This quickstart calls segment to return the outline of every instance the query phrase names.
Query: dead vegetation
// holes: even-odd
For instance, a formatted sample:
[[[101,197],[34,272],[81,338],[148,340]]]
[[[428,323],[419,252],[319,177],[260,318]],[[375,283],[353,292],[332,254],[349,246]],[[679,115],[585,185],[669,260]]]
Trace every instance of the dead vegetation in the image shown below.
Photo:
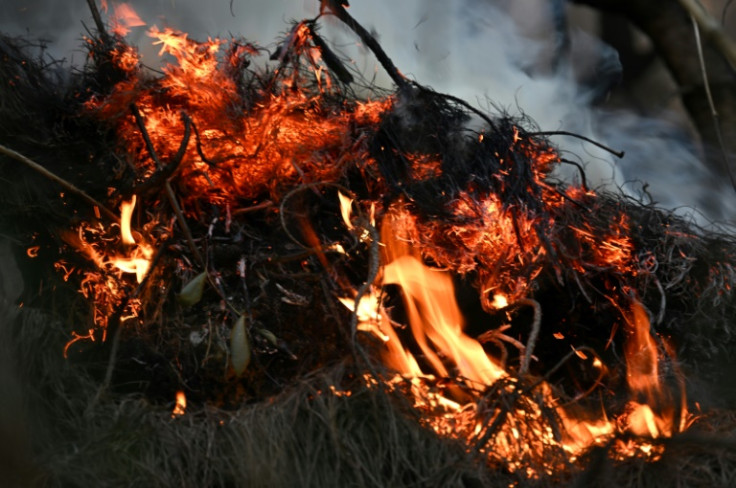
[[[122,38],[105,34],[89,39],[90,63],[64,82],[17,40],[0,41],[0,122],[1,166],[8,191],[0,195],[2,231],[12,241],[25,281],[22,303],[7,307],[13,323],[3,329],[8,361],[16,373],[7,383],[22,401],[9,407],[0,425],[17,439],[19,462],[9,467],[19,486],[592,486],[731,486],[736,476],[732,403],[736,393],[725,383],[732,369],[735,241],[728,235],[704,231],[667,212],[614,195],[600,195],[548,179],[551,169],[562,162],[549,140],[526,121],[473,112],[458,100],[403,80],[397,92],[359,101],[340,65],[309,20],[296,23],[268,69],[250,63],[262,51],[244,40],[187,42],[163,76],[147,74]],[[445,356],[439,362],[454,373],[423,381],[424,393],[471,405],[451,419],[455,428],[440,436],[433,421],[446,413],[435,405],[418,405],[410,381],[393,382],[393,368],[382,363],[382,343],[358,327],[365,322],[338,299],[368,300],[392,255],[378,245],[394,240],[407,243],[424,264],[449,271],[470,337],[484,339],[485,348],[511,375],[487,386],[462,376]],[[691,412],[697,400],[704,410],[687,431],[648,440],[621,431],[575,458],[554,443],[535,448],[548,427],[557,442],[564,436],[559,414],[540,393],[549,384],[561,401],[582,407],[601,404],[615,416],[625,409],[626,300],[640,299],[659,335],[663,382],[674,384],[688,378]],[[426,371],[433,362],[418,340],[405,338],[409,307],[396,283],[387,283],[379,295],[401,337]],[[492,452],[514,428],[522,432],[518,460]],[[130,242],[122,242],[118,209],[135,195]],[[650,443],[659,456],[621,455],[618,444]],[[146,268],[124,268],[114,260],[143,250]],[[175,393],[184,390],[189,404],[183,416],[172,416]],[[483,119],[484,129],[470,132],[466,122],[471,115]],[[337,191],[352,199],[353,216],[346,216]],[[598,358],[608,367],[605,378],[590,365]],[[496,295],[507,298],[507,305],[493,305]],[[186,71],[194,63],[204,71]]]

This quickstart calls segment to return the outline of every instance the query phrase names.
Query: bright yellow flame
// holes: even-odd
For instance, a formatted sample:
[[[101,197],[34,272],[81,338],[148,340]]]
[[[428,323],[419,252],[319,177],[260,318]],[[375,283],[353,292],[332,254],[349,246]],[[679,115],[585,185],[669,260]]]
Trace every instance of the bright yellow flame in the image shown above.
[[[115,256],[110,259],[111,264],[126,273],[135,273],[138,284],[142,281],[149,269],[153,251],[152,247],[144,243],[140,243],[125,256]],[[120,229],[122,242],[129,246],[135,245],[136,241],[132,234],[131,227],[131,221],[132,215],[136,202],[136,197],[134,194],[129,202],[122,202],[120,207],[121,217]]]
[[[342,192],[338,191],[338,198],[339,196],[341,214],[344,222],[348,230],[352,230],[354,227],[351,221],[352,205],[353,199],[344,195]]]
[[[121,237],[124,244],[131,245],[135,244],[135,240],[131,232],[131,221],[132,215],[136,202],[136,195],[133,195],[132,199],[128,202],[122,202],[120,207],[121,217],[121,225],[120,223]]]
[[[504,295],[500,294],[495,294],[493,298],[493,300],[491,304],[495,309],[500,309],[504,308],[508,306],[508,301],[506,297]]]

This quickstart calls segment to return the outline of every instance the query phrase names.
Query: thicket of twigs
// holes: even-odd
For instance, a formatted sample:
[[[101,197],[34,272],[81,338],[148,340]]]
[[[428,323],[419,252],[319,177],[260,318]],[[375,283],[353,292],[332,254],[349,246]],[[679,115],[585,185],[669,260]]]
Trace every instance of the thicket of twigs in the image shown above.
[[[226,231],[221,208],[202,197],[178,212],[167,191],[187,191],[187,181],[168,188],[173,173],[146,181],[124,164],[131,148],[121,147],[114,119],[102,120],[82,107],[92,96],[106,95],[125,75],[104,59],[123,40],[102,34],[90,44],[94,57],[83,73],[62,73],[64,67],[45,63],[21,40],[0,37],[0,145],[0,164],[6,189],[0,196],[2,233],[12,244],[24,276],[23,305],[7,304],[2,339],[8,397],[0,422],[10,441],[3,467],[18,486],[413,486],[523,486],[729,486],[736,483],[734,388],[727,385],[734,335],[734,238],[702,230],[668,212],[614,195],[570,197],[557,182],[539,183],[533,157],[555,155],[553,146],[525,121],[475,113],[457,100],[398,78],[397,101],[375,123],[356,119],[356,102],[338,60],[328,62],[339,88],[319,98],[316,114],[349,122],[329,147],[319,146],[301,155],[299,171],[273,175],[235,202]],[[529,479],[522,471],[510,472],[457,440],[437,437],[401,392],[366,385],[362,375],[385,373],[372,358],[375,343],[355,340],[354,317],[335,297],[371,283],[377,251],[345,229],[335,195],[337,187],[384,210],[403,200],[417,218],[416,244],[430,263],[455,270],[467,314],[482,316],[485,324],[469,331],[478,337],[498,321],[477,296],[482,280],[516,272],[535,280],[534,297],[548,323],[568,322],[565,331],[602,355],[617,311],[599,291],[611,280],[634,287],[651,313],[655,330],[670,336],[692,396],[709,408],[687,433],[653,442],[666,448],[657,462],[636,458],[614,461],[604,445],[562,471]],[[81,269],[93,266],[72,249],[63,232],[93,217],[93,202],[110,209],[136,190],[150,208],[166,214],[174,230],[162,234],[151,274],[141,286],[128,282],[122,291],[126,298],[149,297],[139,326],[120,327],[125,303],[111,307],[105,342],[97,329],[94,341],[76,341],[62,357],[66,343],[91,322],[91,304],[79,295],[79,276],[68,279],[53,265],[63,259]],[[428,230],[472,225],[467,216],[452,212],[452,203],[469,196],[497,195],[506,206],[553,223],[515,232],[536,234],[552,257],[517,268],[490,262],[480,249],[461,248],[445,231],[441,242],[423,242]],[[585,225],[603,235],[620,211],[628,217],[636,271],[588,266],[585,274],[565,267],[572,254],[585,260],[593,249],[575,247],[566,228]],[[254,104],[300,78],[297,61],[291,71],[241,67],[229,74],[238,85],[240,99]],[[248,311],[251,362],[240,378],[229,369],[227,335],[235,317],[222,303],[228,302]],[[199,253],[220,276],[222,288],[212,283],[192,308],[177,302],[176,295],[194,275]],[[543,377],[570,349],[541,334],[532,373]],[[210,150],[189,119],[181,117],[183,144],[204,159]],[[156,160],[143,123],[138,125],[137,157]],[[190,402],[186,415],[172,417],[174,393],[184,389]],[[550,378],[563,391],[574,383],[574,371],[559,368]],[[486,119],[484,138],[468,132],[465,123],[470,114]],[[512,322],[528,338],[531,310],[514,311]],[[442,160],[442,172],[417,173],[424,156]],[[305,54],[288,42],[278,61],[284,64]],[[606,353],[614,369],[623,367],[615,346]],[[325,251],[326,244],[339,242],[349,250],[346,254]],[[564,203],[552,210],[540,202],[551,194]],[[321,166],[316,154],[349,164]],[[510,170],[499,167],[498,151],[513,162]],[[237,106],[234,118],[254,113]],[[234,272],[242,259],[249,273]],[[140,81],[145,87],[156,86],[156,78]],[[30,258],[27,248],[37,246],[39,255]],[[322,87],[301,86],[317,95]],[[258,151],[276,150],[266,142]],[[322,42],[313,31],[312,46]]]

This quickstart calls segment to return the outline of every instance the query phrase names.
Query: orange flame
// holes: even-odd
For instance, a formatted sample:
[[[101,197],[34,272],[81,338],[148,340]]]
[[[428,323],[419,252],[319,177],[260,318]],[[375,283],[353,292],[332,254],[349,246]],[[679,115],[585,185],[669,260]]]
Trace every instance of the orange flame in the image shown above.
[[[184,415],[187,406],[187,402],[186,397],[184,392],[180,390],[176,394],[176,404],[171,414],[172,418],[178,416]]]
[[[627,369],[627,383],[634,399],[628,404],[627,429],[636,435],[654,438],[671,436],[687,427],[689,415],[686,408],[684,392],[681,391],[682,405],[678,406],[674,400],[672,392],[662,382],[659,371],[660,353],[654,338],[650,332],[650,322],[646,311],[639,301],[633,301],[630,316],[626,316],[626,331],[628,336],[624,346]]]
[[[505,375],[503,369],[491,361],[484,351],[480,343],[463,333],[464,320],[454,298],[454,288],[450,276],[446,273],[426,267],[415,254],[411,252],[407,242],[399,240],[392,231],[394,224],[391,220],[391,216],[387,216],[382,231],[382,241],[385,246],[386,264],[384,268],[383,284],[399,284],[404,292],[409,322],[414,338],[431,364],[434,372],[442,377],[452,377],[441,357],[435,352],[438,348],[457,369],[457,374],[480,385],[489,385]]]
[[[382,270],[382,284],[400,286],[413,341],[421,351],[422,363],[402,343],[380,301],[380,289],[376,288],[362,301],[357,315],[362,329],[380,337],[386,346],[385,363],[410,381],[416,405],[431,409],[438,408],[445,412],[428,422],[439,433],[445,435],[475,437],[482,435],[487,427],[479,418],[468,420],[468,414],[476,409],[473,395],[432,391],[424,382],[436,378],[459,378],[478,392],[497,384],[505,384],[504,388],[515,389],[518,380],[512,376],[484,350],[480,343],[464,333],[464,319],[455,301],[452,280],[447,272],[425,266],[402,226],[406,221],[400,210],[392,209],[385,215],[381,231],[383,265]],[[574,459],[593,445],[605,442],[617,431],[626,431],[642,437],[654,438],[671,435],[687,426],[687,411],[674,409],[670,392],[662,385],[659,376],[659,363],[663,359],[649,330],[649,320],[641,303],[633,301],[630,315],[626,315],[627,333],[625,352],[627,363],[627,381],[632,397],[625,412],[618,421],[609,420],[605,414],[582,411],[581,406],[562,406],[547,382],[537,382],[545,407],[554,410],[564,430],[559,438],[545,422],[542,407],[534,404],[514,411],[486,451],[495,459],[503,460],[511,470],[522,469],[521,457],[539,455],[545,445],[560,445]],[[623,456],[639,452],[657,455],[652,445],[644,443],[625,445],[619,442],[618,450]],[[493,299],[497,308],[508,306],[504,295],[496,294]],[[593,367],[600,371],[607,369],[598,357],[592,359]],[[589,359],[588,353],[574,350],[579,357]],[[341,299],[352,310],[355,304],[347,299]]]
[[[145,243],[136,246],[127,256],[118,256],[111,258],[112,265],[126,273],[134,273],[138,283],[141,283],[149,269],[153,252],[153,248]],[[120,227],[122,243],[129,245],[135,245],[136,241],[133,236],[131,230],[131,220],[137,197],[133,196],[132,201],[121,203],[121,222]]]
[[[123,37],[127,35],[133,27],[140,27],[146,25],[132,7],[127,3],[117,4],[113,2],[113,12],[111,21],[113,32],[117,35]],[[108,6],[107,1],[103,0],[101,5],[104,12],[108,12]]]

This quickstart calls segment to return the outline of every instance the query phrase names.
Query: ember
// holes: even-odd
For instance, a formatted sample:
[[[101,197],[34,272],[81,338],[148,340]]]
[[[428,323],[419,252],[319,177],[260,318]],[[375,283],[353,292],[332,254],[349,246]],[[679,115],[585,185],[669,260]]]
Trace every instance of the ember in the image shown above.
[[[170,417],[189,422],[203,405],[235,411],[243,402],[273,402],[296,380],[339,363],[350,372],[334,382],[309,391],[309,401],[361,401],[360,393],[387,394],[392,405],[407,401],[422,426],[517,480],[571,479],[597,451],[614,463],[636,458],[652,463],[663,458],[666,442],[694,425],[673,346],[656,331],[665,314],[664,291],[652,263],[663,253],[638,235],[642,220],[633,207],[580,185],[565,185],[550,178],[561,159],[551,141],[504,114],[488,115],[403,77],[339,2],[322,2],[323,10],[346,22],[384,65],[398,85],[395,92],[359,100],[351,94],[352,74],[318,33],[320,17],[297,22],[264,69],[264,49],[241,39],[192,40],[184,33],[152,26],[148,32],[169,62],[156,77],[147,72],[123,36],[143,23],[128,6],[114,5],[111,35],[99,24],[99,36],[88,40],[90,61],[74,113],[84,127],[101,126],[112,148],[94,164],[110,170],[98,173],[89,194],[69,182],[56,256],[40,235],[23,249],[29,259],[50,261],[85,301],[69,307],[76,321],[63,352],[73,364],[83,364],[112,342],[100,390],[90,404],[104,400],[102,393],[140,386],[150,374],[163,375],[162,389],[153,381],[139,391],[155,402],[176,403]],[[730,292],[736,275],[726,259],[715,269]],[[485,122],[479,132],[467,128],[471,114]],[[676,228],[659,228],[673,238]]]

